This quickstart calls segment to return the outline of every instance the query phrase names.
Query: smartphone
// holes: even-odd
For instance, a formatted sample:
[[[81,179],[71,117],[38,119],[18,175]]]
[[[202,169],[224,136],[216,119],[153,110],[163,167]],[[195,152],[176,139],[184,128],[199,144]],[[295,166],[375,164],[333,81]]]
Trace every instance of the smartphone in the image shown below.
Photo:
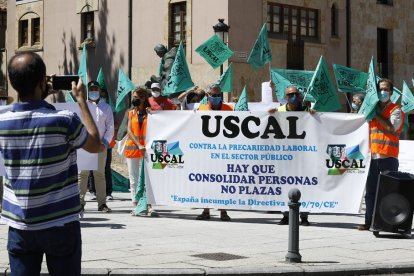
[[[55,90],[71,90],[72,88],[72,82],[75,81],[75,83],[78,83],[79,77],[78,75],[56,75],[52,77],[52,89]]]

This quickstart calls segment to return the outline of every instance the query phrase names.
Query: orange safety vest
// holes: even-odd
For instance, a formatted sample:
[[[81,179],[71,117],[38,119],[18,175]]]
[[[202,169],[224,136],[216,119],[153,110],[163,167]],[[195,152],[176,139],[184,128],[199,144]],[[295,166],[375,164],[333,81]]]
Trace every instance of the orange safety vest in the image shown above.
[[[232,106],[228,105],[224,103],[222,103],[221,107],[221,111],[231,111],[233,110]],[[208,104],[203,104],[205,105],[200,105],[198,108],[198,110],[202,110],[200,111],[207,110],[212,110]]]
[[[144,120],[141,127],[140,126],[138,119],[138,113],[134,110],[130,110],[128,113],[128,117],[131,121],[131,125],[132,131],[135,137],[139,142],[142,146],[145,146],[146,132],[147,121],[147,117],[145,116]],[[144,152],[138,148],[138,147],[132,140],[128,138],[125,145],[124,153],[125,157],[130,158],[143,158],[144,156]]]
[[[398,130],[394,131],[390,131],[384,128],[375,118],[369,122],[370,130],[370,146],[372,154],[380,154],[389,156],[397,158],[399,153],[399,136],[403,127],[403,123]],[[392,113],[395,109],[399,108],[399,104],[390,103],[384,110],[381,115],[385,119],[389,119]],[[402,121],[404,121],[404,114],[405,113],[401,112],[402,116]]]

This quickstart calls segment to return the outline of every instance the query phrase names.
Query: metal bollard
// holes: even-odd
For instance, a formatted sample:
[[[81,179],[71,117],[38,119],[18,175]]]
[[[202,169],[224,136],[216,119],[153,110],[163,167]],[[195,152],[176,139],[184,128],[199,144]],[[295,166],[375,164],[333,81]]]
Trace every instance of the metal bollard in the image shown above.
[[[301,204],[299,202],[301,195],[300,189],[294,188],[289,191],[288,196],[290,200],[288,204],[289,208],[289,227],[288,248],[288,252],[285,258],[286,262],[297,262],[295,263],[301,262],[301,256],[299,252],[299,208]]]

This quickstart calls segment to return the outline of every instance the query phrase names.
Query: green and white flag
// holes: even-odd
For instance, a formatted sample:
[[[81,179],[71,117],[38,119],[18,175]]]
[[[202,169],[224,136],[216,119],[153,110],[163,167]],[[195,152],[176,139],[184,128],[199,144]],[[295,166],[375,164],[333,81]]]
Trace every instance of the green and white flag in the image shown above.
[[[348,67],[336,64],[333,64],[333,69],[338,89],[338,91],[348,93],[365,93],[365,89],[368,76],[368,74],[364,72]]]
[[[82,51],[80,62],[78,70],[78,75],[81,79],[87,90],[88,79],[87,60],[87,56],[86,47],[84,44]]]
[[[71,103],[75,103],[75,101],[72,96],[69,90],[67,90],[65,94],[65,98],[66,102]]]
[[[97,79],[96,81],[98,82],[101,89],[107,91],[108,100],[108,104],[109,104],[112,110],[112,112],[115,112],[115,107],[112,99],[110,94],[107,89],[107,88],[103,71],[102,67],[101,67],[98,73]]]
[[[249,56],[247,62],[252,65],[254,69],[260,68],[261,67],[272,60],[272,55],[268,39],[267,27],[265,26],[268,24],[264,23],[258,37],[256,40],[252,50],[251,51]]]
[[[188,67],[185,55],[183,48],[182,42],[180,42],[179,48],[173,64],[171,70],[170,74],[167,80],[167,83],[164,88],[163,95],[169,95],[178,92],[184,91],[189,88],[194,86],[191,77]]]
[[[322,112],[328,112],[335,111],[341,108],[338,94],[329,75],[329,71],[324,60],[323,56],[321,56],[313,77],[309,86],[308,92],[314,97],[316,101],[312,109]]]
[[[215,34],[205,42],[198,47],[195,51],[198,53],[215,69],[221,65],[234,54],[222,40]]]
[[[405,81],[403,82],[402,97],[401,104],[401,108],[404,113],[407,113],[414,109],[414,97],[411,91]]]
[[[249,111],[248,104],[248,99],[247,94],[246,87],[245,85],[240,96],[234,108],[235,111]]]
[[[221,76],[217,82],[217,83],[220,87],[223,93],[224,92],[232,92],[233,90],[233,69],[232,64],[231,62],[229,66],[227,69]]]
[[[129,79],[122,69],[119,69],[118,80],[117,94],[116,103],[116,109],[115,107],[116,112],[119,112],[127,108],[125,104],[124,99],[130,92],[136,88],[135,84]]]
[[[288,86],[294,86],[298,88],[299,92],[305,95],[305,100],[313,102],[316,100],[308,93],[307,93],[309,86],[315,71],[294,70],[290,69],[271,69],[271,76],[272,80],[275,84],[276,88],[276,94],[279,101],[285,98],[285,91]]]
[[[135,215],[142,214],[147,214],[147,201],[146,190],[145,185],[146,187],[145,178],[145,158],[142,158],[139,177],[135,198],[137,205],[134,211]]]
[[[374,59],[372,56],[369,67],[365,98],[358,113],[363,114],[368,121],[372,120],[375,116],[376,112],[376,106],[379,101],[377,86],[377,81],[374,63]]]

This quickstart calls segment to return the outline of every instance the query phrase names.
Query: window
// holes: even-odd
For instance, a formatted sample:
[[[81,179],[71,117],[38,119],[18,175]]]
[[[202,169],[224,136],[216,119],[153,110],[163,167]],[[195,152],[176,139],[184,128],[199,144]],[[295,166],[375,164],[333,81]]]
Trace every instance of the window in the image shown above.
[[[377,59],[378,73],[381,78],[387,78],[391,75],[390,64],[391,66],[390,58],[389,54],[391,53],[389,45],[390,41],[390,31],[386,29],[378,28],[377,31]]]
[[[377,0],[377,4],[390,5],[392,6],[393,4],[393,0]]]
[[[29,46],[29,24],[28,20],[20,20],[19,23],[19,47],[28,46]]]
[[[0,14],[0,28],[6,28],[7,26],[7,12],[5,11],[1,11]]]
[[[335,4],[333,4],[331,8],[331,36],[334,37],[338,37],[338,9],[337,9]]]
[[[83,41],[88,41],[93,42],[94,40],[94,12],[84,12],[86,13],[82,13],[82,27],[83,25],[82,33],[82,37]]]
[[[33,18],[31,23],[32,25],[32,35],[31,37],[32,41],[31,45],[39,44],[41,43],[40,38],[40,18]]]
[[[181,41],[183,42],[183,46],[185,46],[186,40],[186,2],[178,2],[180,3],[171,4],[170,9],[170,31],[169,48],[174,47],[178,47]]]
[[[267,7],[268,9],[267,28],[270,35],[281,35],[285,38],[291,39],[304,38],[318,38],[318,10],[275,3],[268,3]]]

